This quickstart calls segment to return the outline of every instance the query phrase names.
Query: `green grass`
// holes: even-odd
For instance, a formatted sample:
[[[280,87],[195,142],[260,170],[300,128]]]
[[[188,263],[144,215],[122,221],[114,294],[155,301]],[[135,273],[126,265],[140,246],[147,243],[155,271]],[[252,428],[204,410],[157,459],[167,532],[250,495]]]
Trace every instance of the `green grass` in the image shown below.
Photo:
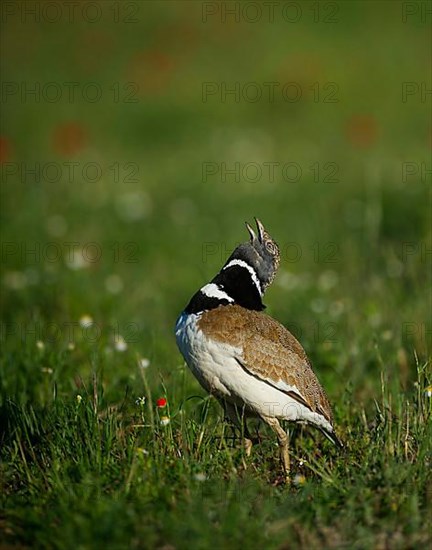
[[[344,452],[337,452],[312,431],[296,429],[292,431],[291,445],[295,475],[293,487],[277,484],[280,472],[274,438],[265,433],[262,445],[248,459],[228,426],[220,422],[220,412],[214,402],[195,396],[185,400],[183,390],[170,392],[170,386],[184,388],[185,368],[177,369],[167,390],[171,423],[162,427],[150,393],[145,404],[135,403],[127,392],[117,404],[104,397],[104,379],[96,375],[81,391],[82,400],[72,396],[53,399],[44,407],[5,400],[1,410],[3,429],[2,499],[5,509],[2,525],[3,539],[19,541],[24,546],[47,546],[56,548],[85,547],[107,543],[111,548],[164,546],[205,548],[210,545],[254,548],[258,545],[276,549],[282,546],[333,547],[351,546],[361,548],[382,544],[397,548],[427,544],[430,539],[430,480],[431,403],[425,394],[425,367],[418,365],[418,386],[408,394],[391,394],[384,374],[382,392],[369,413],[347,391],[336,406],[336,420],[346,444]],[[46,382],[46,391],[56,392],[53,382]],[[138,383],[134,386],[145,394],[146,384]]]
[[[142,2],[137,24],[114,24],[108,10],[100,23],[24,23],[10,17],[2,33],[4,80],[15,82],[97,82],[105,92],[101,102],[22,103],[16,95],[3,104],[1,132],[8,145],[4,160],[24,169],[52,162],[64,168],[58,181],[2,171],[1,197],[2,221],[0,412],[0,546],[24,548],[274,548],[425,548],[432,543],[432,503],[431,449],[432,433],[430,298],[431,199],[430,176],[420,171],[430,166],[430,104],[418,95],[402,102],[401,83],[430,81],[430,29],[419,14],[403,24],[399,2],[340,2],[338,24],[313,23],[312,3],[305,3],[301,22],[289,25],[278,17],[274,24],[202,23],[200,3]],[[259,216],[282,249],[281,269],[265,298],[268,313],[290,328],[304,346],[331,401],[344,450],[339,452],[316,430],[289,425],[293,484],[282,485],[275,435],[260,426],[262,443],[246,458],[238,436],[224,420],[220,406],[205,394],[183,363],[172,334],[176,318],[195,290],[214,276],[234,246],[248,237],[243,222]],[[298,103],[201,101],[202,82],[296,82],[306,92]],[[204,163],[258,163],[264,170],[262,179],[202,174]],[[296,162],[303,171],[298,181],[287,181],[277,169],[273,183],[264,171],[267,162]],[[110,85],[139,81],[138,103],[112,102]],[[313,102],[314,83],[337,82],[338,103]],[[88,162],[102,166],[101,180],[90,183],[81,173]],[[73,123],[86,137],[62,138],[59,125]],[[101,257],[83,264],[82,249],[94,242]],[[402,163],[411,163],[419,172],[404,180]],[[78,162],[78,171],[70,182],[65,162]],[[336,177],[325,180],[329,162],[338,169]],[[163,396],[169,404],[161,410],[155,402]],[[143,357],[151,362],[145,370],[138,365]],[[76,243],[71,263],[68,243]],[[83,316],[90,316],[94,323],[86,328]]]

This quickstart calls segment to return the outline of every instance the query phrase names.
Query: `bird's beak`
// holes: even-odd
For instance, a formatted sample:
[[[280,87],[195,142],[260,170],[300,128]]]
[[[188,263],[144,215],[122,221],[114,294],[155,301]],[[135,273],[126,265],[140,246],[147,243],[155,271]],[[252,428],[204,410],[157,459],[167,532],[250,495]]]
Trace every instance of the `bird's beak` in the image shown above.
[[[245,222],[246,226],[247,229],[250,235],[251,243],[252,243],[256,240],[256,236],[254,231],[250,225],[249,226],[248,222]]]
[[[258,235],[260,243],[262,243],[266,234],[266,231],[263,225],[259,219],[255,218],[254,217],[258,230]]]

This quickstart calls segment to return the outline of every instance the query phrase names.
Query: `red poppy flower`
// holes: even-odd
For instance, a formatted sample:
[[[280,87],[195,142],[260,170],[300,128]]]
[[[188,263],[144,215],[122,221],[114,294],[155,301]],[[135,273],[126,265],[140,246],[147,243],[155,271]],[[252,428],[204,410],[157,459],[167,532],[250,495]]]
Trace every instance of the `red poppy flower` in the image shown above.
[[[349,142],[354,146],[360,148],[365,148],[373,146],[377,140],[379,128],[378,127],[378,123],[376,119],[373,115],[365,114],[367,115],[353,115],[347,120],[345,128],[345,135]]]
[[[55,150],[60,156],[67,157],[72,157],[76,155],[84,149],[87,143],[87,131],[82,124],[74,122],[61,123],[54,129],[53,138],[53,145]]]
[[[164,398],[159,398],[158,400],[157,398],[156,404],[158,408],[164,408],[166,406],[167,402],[168,401]]]
[[[10,141],[6,137],[2,136],[0,136],[0,165],[9,161],[12,155],[12,149]]]
[[[158,94],[164,92],[169,85],[176,67],[176,63],[170,55],[158,50],[150,49],[149,50],[139,51],[134,54],[128,63],[126,70],[126,80],[135,83],[138,87],[137,93],[142,94]]]

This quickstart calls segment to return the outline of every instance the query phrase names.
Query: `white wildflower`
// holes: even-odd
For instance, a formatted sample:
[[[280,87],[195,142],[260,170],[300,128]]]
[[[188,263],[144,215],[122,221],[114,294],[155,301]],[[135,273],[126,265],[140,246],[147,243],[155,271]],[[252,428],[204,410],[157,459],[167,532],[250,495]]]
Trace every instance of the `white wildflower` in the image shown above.
[[[90,315],[85,314],[81,316],[79,320],[79,323],[82,328],[87,328],[89,327],[94,323],[93,319]]]
[[[320,290],[326,291],[330,290],[338,284],[339,280],[339,276],[335,271],[331,270],[326,270],[319,275],[318,282],[318,286]]]
[[[116,351],[123,352],[127,350],[128,346],[126,342],[122,336],[120,335],[119,335],[115,337],[114,342],[114,347]]]
[[[123,282],[119,275],[115,274],[112,274],[105,279],[105,287],[108,292],[112,294],[117,294],[121,292],[123,290],[124,286]]]
[[[45,227],[48,234],[54,237],[61,237],[66,234],[68,228],[67,223],[64,217],[60,215],[54,215],[47,218],[45,223]]]
[[[170,421],[169,417],[165,416],[162,416],[160,419],[160,424],[163,426],[169,425]]]
[[[296,474],[293,480],[294,485],[299,487],[305,484],[306,480],[305,476],[301,474]]]
[[[205,473],[201,472],[194,474],[194,479],[197,481],[202,482],[206,481],[207,477]]]
[[[138,364],[140,368],[145,369],[147,369],[150,365],[150,360],[146,358],[139,358],[138,360]]]
[[[28,282],[26,274],[22,272],[18,271],[10,271],[5,273],[4,278],[4,285],[13,290],[18,290],[22,289],[26,287]]]

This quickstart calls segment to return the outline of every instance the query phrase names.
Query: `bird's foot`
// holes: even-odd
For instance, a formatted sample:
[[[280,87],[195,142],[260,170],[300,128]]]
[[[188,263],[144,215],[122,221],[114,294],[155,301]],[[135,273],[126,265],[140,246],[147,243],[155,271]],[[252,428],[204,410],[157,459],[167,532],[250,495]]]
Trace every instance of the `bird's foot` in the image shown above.
[[[284,485],[289,486],[291,485],[291,480],[289,475],[290,474],[285,472],[280,474],[276,477],[272,483],[272,485],[276,487]]]
[[[248,457],[252,456],[251,455],[253,445],[253,441],[250,439],[246,437],[244,439],[244,446],[247,458]]]

